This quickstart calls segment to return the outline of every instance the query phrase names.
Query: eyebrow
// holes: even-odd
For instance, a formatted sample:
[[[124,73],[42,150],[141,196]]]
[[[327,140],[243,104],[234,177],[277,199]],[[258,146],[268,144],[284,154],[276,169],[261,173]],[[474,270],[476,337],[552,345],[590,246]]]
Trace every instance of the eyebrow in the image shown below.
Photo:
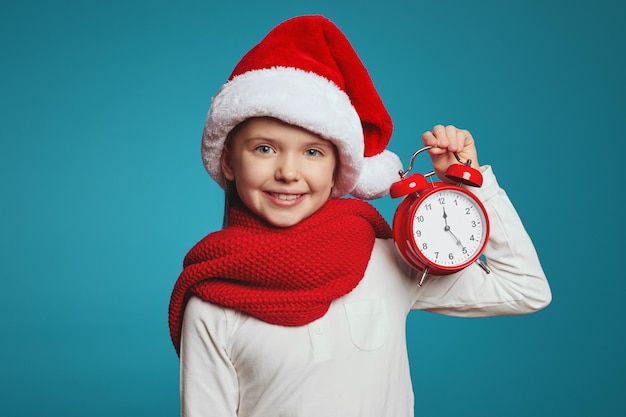
[[[267,143],[281,142],[284,140],[262,135],[255,134],[248,137],[243,138],[243,143],[247,144],[251,142],[269,142]],[[302,145],[305,147],[309,147],[313,146],[322,147],[330,149],[334,149],[335,145],[331,141],[321,138],[315,139],[308,140]]]
[[[323,147],[334,148],[335,145],[331,142],[327,140],[323,139],[318,139],[316,140],[307,141],[305,146],[319,146]]]

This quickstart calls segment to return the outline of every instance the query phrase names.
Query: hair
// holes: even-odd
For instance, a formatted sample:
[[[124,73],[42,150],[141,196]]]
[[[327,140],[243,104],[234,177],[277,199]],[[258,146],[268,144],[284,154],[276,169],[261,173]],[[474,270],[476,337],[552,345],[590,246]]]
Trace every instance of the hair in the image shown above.
[[[224,211],[222,228],[227,227],[230,207],[245,207],[239,195],[235,182],[230,180],[226,180],[225,194],[224,199]],[[222,152],[232,149],[232,144],[233,138],[245,125],[250,119],[246,119],[238,124],[227,134]]]

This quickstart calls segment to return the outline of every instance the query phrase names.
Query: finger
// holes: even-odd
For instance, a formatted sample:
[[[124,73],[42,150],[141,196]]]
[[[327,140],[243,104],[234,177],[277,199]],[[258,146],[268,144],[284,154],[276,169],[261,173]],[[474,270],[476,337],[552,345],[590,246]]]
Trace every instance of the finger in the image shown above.
[[[431,156],[435,156],[440,155],[447,153],[446,149],[442,148],[438,145],[439,141],[431,131],[427,131],[422,134],[422,141],[425,146],[432,146],[428,151]]]
[[[427,131],[422,134],[422,141],[425,147],[426,146],[437,146],[437,139],[431,131]]]
[[[437,145],[438,147],[443,149],[447,149],[449,145],[449,139],[447,135],[447,131],[445,127],[442,125],[437,125],[433,127],[433,133],[437,140]]]
[[[464,129],[459,130],[459,132],[462,139],[462,143],[464,147],[467,146],[472,146],[474,142],[473,143],[473,138],[471,134],[468,130]]]
[[[442,155],[447,153],[447,151],[436,146],[437,139],[436,139],[432,133],[426,137],[428,138],[425,142],[425,146],[429,146],[428,151],[427,151],[431,157],[438,157]]]
[[[459,129],[452,125],[445,126],[446,135],[448,139],[448,150],[451,152],[458,152],[463,149],[463,138],[461,137]]]

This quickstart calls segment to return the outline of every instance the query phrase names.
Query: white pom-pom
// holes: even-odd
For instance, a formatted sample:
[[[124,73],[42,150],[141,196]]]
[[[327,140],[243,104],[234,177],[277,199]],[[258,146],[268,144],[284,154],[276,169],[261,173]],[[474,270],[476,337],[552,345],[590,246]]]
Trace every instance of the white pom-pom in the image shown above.
[[[351,193],[354,197],[368,200],[380,198],[388,194],[391,184],[399,180],[399,171],[403,169],[402,163],[397,155],[390,151],[386,150],[379,154],[365,158],[361,173],[355,188]]]

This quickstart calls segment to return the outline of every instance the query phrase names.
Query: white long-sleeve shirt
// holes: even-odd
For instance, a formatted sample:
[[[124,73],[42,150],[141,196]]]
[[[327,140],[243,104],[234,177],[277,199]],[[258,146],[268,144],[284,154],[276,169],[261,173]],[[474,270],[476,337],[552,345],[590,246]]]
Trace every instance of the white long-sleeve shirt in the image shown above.
[[[458,273],[446,276],[428,276],[421,287],[417,285],[421,272],[412,270],[400,259],[392,240],[376,239],[368,267],[362,280],[354,290],[333,302],[323,317],[305,326],[287,327],[268,324],[242,313],[193,298],[189,300],[184,316],[180,357],[181,363],[181,409],[183,417],[309,417],[331,416],[350,417],[413,417],[413,395],[406,344],[406,318],[411,309],[425,310],[454,316],[473,317],[533,313],[550,303],[551,293],[533,245],[508,197],[498,185],[489,166],[483,171],[484,183],[480,189],[472,190],[483,203],[489,215],[491,231],[484,253],[490,274],[475,264]]]

